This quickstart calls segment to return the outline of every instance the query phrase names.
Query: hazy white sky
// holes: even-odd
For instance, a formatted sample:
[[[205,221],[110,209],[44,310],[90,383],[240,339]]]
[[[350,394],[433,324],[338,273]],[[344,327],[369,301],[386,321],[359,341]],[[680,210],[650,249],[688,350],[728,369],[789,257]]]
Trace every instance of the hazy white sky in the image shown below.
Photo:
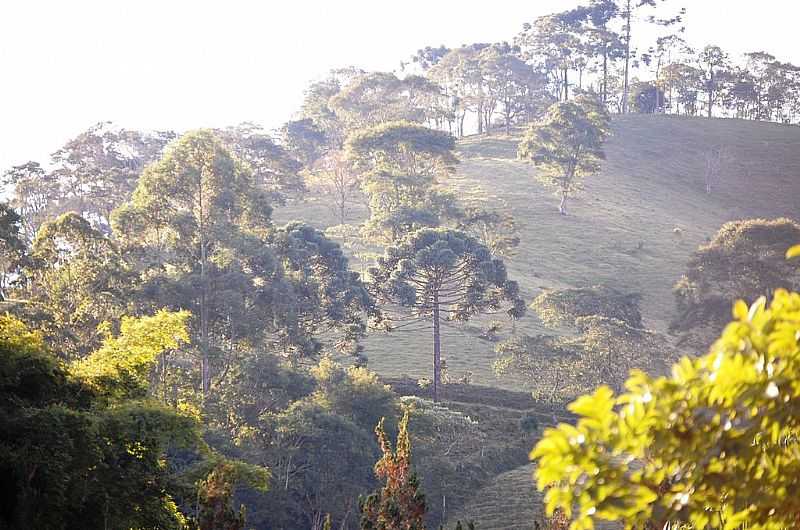
[[[66,140],[100,120],[109,120],[127,128],[184,130],[199,127],[232,125],[248,119],[273,129],[289,118],[298,107],[305,85],[331,68],[352,65],[373,70],[392,70],[421,46],[444,44],[453,47],[464,43],[510,40],[523,24],[537,16],[577,5],[577,0],[154,0],[0,0],[0,170],[32,158],[43,161]],[[669,0],[667,5],[688,7],[687,36],[692,45],[715,43],[735,53],[764,49],[784,60],[800,62],[800,45],[797,37],[800,8],[795,0]]]

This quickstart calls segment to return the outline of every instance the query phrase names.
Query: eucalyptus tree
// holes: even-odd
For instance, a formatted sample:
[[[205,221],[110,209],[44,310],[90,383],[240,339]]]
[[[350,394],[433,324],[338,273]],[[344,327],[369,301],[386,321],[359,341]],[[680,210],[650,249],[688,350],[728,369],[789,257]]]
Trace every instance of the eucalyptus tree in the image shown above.
[[[454,155],[455,139],[448,133],[435,130],[413,123],[400,121],[386,123],[356,132],[348,138],[346,146],[349,157],[363,173],[362,188],[369,198],[370,218],[367,224],[367,230],[375,235],[378,240],[396,242],[405,234],[419,227],[438,226],[442,220],[456,216],[456,207],[453,197],[442,190],[438,181],[452,172],[457,160]]]
[[[422,71],[426,71],[438,63],[438,62],[451,50],[442,44],[438,47],[427,46],[418,50],[411,58],[411,62],[419,66]],[[405,65],[409,63],[401,63]]]
[[[15,278],[20,268],[24,263],[27,251],[27,246],[22,231],[22,224],[21,217],[6,203],[0,202],[0,301],[6,301],[9,286]]]
[[[608,104],[609,84],[609,71],[615,61],[625,58],[625,46],[620,34],[612,28],[612,23],[619,15],[619,5],[613,0],[593,0],[585,11],[585,19],[580,29],[581,33],[585,40],[585,47],[588,54],[598,56],[600,61],[601,77],[599,89],[600,98],[604,104]]]
[[[566,204],[569,194],[580,189],[582,179],[599,171],[601,161],[605,159],[603,144],[610,131],[610,118],[604,106],[590,96],[581,96],[574,101],[557,103],[550,108],[545,118],[530,127],[518,147],[518,154],[520,158],[532,161],[538,169],[534,177],[546,185],[556,188],[561,197],[559,212],[563,215],[567,215]]]
[[[210,310],[215,301],[214,290],[217,283],[211,281],[210,275],[230,268],[244,271],[254,267],[263,274],[266,268],[274,274],[273,258],[266,249],[259,251],[259,256],[250,256],[248,267],[231,260],[231,247],[236,245],[256,248],[259,239],[242,229],[263,230],[269,227],[271,211],[266,191],[257,187],[249,168],[233,157],[211,131],[201,130],[185,134],[168,148],[163,158],[144,170],[130,202],[115,212],[114,227],[122,240],[134,248],[142,249],[141,273],[150,280],[158,282],[164,272],[172,276],[171,288],[192,300],[188,306],[200,317],[196,327],[199,339],[202,389],[205,395],[210,390],[211,332]],[[157,295],[165,293],[166,284],[152,291]]]
[[[74,211],[85,217],[106,234],[110,233],[110,219],[112,211],[127,200],[135,187],[138,176],[146,165],[159,158],[165,145],[175,137],[174,133],[167,131],[148,133],[117,128],[109,122],[101,122],[72,139],[52,155],[53,174],[59,185],[58,212]]]
[[[486,247],[473,238],[459,231],[447,229],[421,229],[409,235],[400,242],[387,248],[384,256],[379,258],[375,267],[369,269],[370,289],[379,302],[397,304],[408,309],[410,314],[399,319],[387,317],[388,329],[397,329],[401,326],[417,325],[427,320],[433,326],[433,396],[436,401],[441,382],[441,342],[440,327],[442,321],[466,321],[475,315],[500,312],[504,309],[509,318],[517,319],[524,315],[527,307],[520,297],[517,283],[508,279],[505,265],[500,259],[494,258]]]
[[[259,126],[252,123],[245,122],[238,125],[215,131],[215,135],[222,141],[231,154],[248,164],[255,184],[268,192],[272,201],[279,203],[284,203],[288,195],[305,191],[303,179],[298,175],[302,165],[281,145],[277,142]]]
[[[310,118],[303,118],[295,120],[290,120],[283,125],[280,131],[281,141],[293,158],[301,163],[304,167],[308,167],[334,148],[325,132]]]
[[[510,134],[511,124],[521,117],[526,117],[537,112],[534,107],[546,105],[547,99],[542,93],[544,79],[519,56],[519,50],[507,43],[497,43],[481,50],[479,57],[479,63],[486,88],[487,102],[484,106],[484,113],[481,117],[484,122],[483,130],[490,132],[493,114],[499,104],[506,132]]]
[[[714,105],[718,102],[723,93],[723,84],[725,80],[725,71],[729,66],[729,58],[727,53],[722,50],[719,46],[709,45],[704,48],[697,56],[697,60],[700,70],[703,74],[702,84],[706,95],[706,103],[707,117],[712,118]]]
[[[56,211],[57,203],[60,194],[58,182],[54,174],[47,171],[38,162],[30,161],[13,167],[4,172],[2,183],[10,188],[9,204],[21,217],[21,233],[28,242],[32,242],[39,227]]]
[[[567,101],[569,97],[569,71],[576,66],[576,62],[582,53],[583,44],[578,31],[580,21],[582,17],[577,11],[567,11],[537,18],[533,23],[527,23],[523,26],[523,30],[516,36],[515,42],[521,49],[523,58],[530,64],[546,73],[553,98],[557,101]]]
[[[691,50],[687,45],[681,34],[685,28],[680,28],[677,32],[662,36],[657,39],[654,47],[649,50],[646,63],[650,64],[655,61],[654,85],[663,92],[656,103],[656,107],[664,109],[666,112],[671,106],[671,102],[666,97],[666,90],[668,87],[668,82],[664,77],[664,73],[667,67],[679,61],[678,53],[683,52],[689,53]]]
[[[306,182],[313,189],[320,192],[330,200],[332,208],[340,225],[346,225],[348,207],[360,192],[361,176],[345,153],[341,151],[335,151],[319,158],[306,170]]]
[[[688,64],[680,62],[675,62],[664,67],[662,74],[662,82],[665,86],[667,90],[667,98],[671,106],[674,101],[676,113],[680,114],[682,106],[684,115],[695,115],[697,112],[698,93],[702,88],[702,72],[696,68]]]
[[[98,327],[105,322],[115,322],[125,311],[132,281],[118,246],[107,236],[95,228],[83,217],[71,211],[41,226],[31,246],[30,254],[21,272],[23,280],[20,296],[23,300],[16,311],[33,327],[41,331],[52,349],[67,358],[81,357],[99,345],[104,333]]]
[[[635,14],[640,8],[647,7],[655,7],[659,0],[617,0],[618,10],[619,15],[623,22],[622,34],[621,38],[624,46],[624,65],[623,82],[622,105],[622,113],[627,114],[629,106],[630,72],[635,53],[635,49],[632,45],[633,24],[635,20]]]
[[[390,121],[405,120],[421,123],[428,121],[431,108],[430,102],[439,96],[440,87],[423,77],[412,75],[400,79],[392,73],[384,72],[374,72],[363,74],[355,77],[330,99],[330,107],[350,131]]]
[[[164,147],[175,135],[168,131],[145,132],[120,128],[108,122],[100,122],[71,139],[51,156],[52,170],[46,170],[40,163],[32,161],[11,168],[4,173],[3,183],[11,188],[10,202],[23,218],[24,233],[29,241],[33,240],[36,231],[41,224],[62,214],[73,211],[85,217],[96,227],[106,234],[110,234],[110,217],[113,210],[128,199],[136,184],[136,180],[145,166],[159,157]]]
[[[365,328],[363,314],[372,306],[359,278],[348,270],[347,262],[338,246],[310,227],[295,223],[279,229],[272,224],[269,192],[257,184],[248,164],[235,158],[211,131],[190,132],[171,145],[162,159],[144,171],[131,202],[115,212],[114,228],[139,278],[137,302],[145,308],[159,307],[184,308],[193,311],[191,328],[199,349],[201,390],[206,398],[212,389],[212,375],[216,376],[215,386],[240,358],[258,348],[294,358],[318,354],[328,341],[341,350],[358,353],[358,341]]]
[[[782,121],[791,111],[791,102],[797,99],[800,77],[800,68],[790,63],[784,63],[776,59],[776,57],[766,52],[752,52],[745,54],[746,64],[742,71],[745,82],[749,84],[752,110],[751,114],[754,119]]]
[[[480,53],[490,44],[482,43],[469,44],[449,51],[434,65],[427,72],[427,76],[443,88],[445,95],[449,98],[458,136],[463,136],[465,132],[465,118],[470,113],[474,113],[476,117],[478,134],[484,132],[485,121],[486,81],[481,65]]]

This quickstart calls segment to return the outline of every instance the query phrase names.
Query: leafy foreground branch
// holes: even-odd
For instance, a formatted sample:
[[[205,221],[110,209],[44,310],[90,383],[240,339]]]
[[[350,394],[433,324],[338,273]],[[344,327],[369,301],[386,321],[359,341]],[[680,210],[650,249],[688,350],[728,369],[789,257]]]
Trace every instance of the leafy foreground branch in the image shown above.
[[[687,522],[698,528],[737,528],[743,526],[768,529],[793,528],[800,524],[800,463],[800,346],[800,294],[778,289],[769,307],[763,297],[750,307],[740,300],[733,309],[734,319],[706,356],[695,359],[685,358],[673,367],[672,377],[653,378],[642,372],[633,372],[626,384],[627,392],[616,397],[607,386],[574,402],[569,409],[580,417],[576,426],[562,424],[548,430],[530,455],[539,462],[536,474],[539,490],[548,489],[546,499],[548,515],[561,508],[572,521],[572,530],[592,528],[597,520],[623,521],[628,527],[651,524],[658,528],[671,521]],[[800,248],[794,247],[788,255],[800,255]]]

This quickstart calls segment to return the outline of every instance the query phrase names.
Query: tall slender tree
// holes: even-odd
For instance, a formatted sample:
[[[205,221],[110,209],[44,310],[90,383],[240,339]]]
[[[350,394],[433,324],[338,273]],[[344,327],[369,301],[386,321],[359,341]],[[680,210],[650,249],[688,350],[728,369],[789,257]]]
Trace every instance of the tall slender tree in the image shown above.
[[[713,109],[715,104],[720,99],[722,92],[722,79],[724,75],[723,71],[728,67],[728,54],[718,46],[708,45],[699,54],[697,58],[699,64],[704,75],[703,84],[706,94],[706,103],[707,117],[711,118],[713,115]]]
[[[265,192],[256,187],[248,167],[235,159],[211,131],[201,130],[186,134],[170,146],[163,158],[145,170],[139,181],[131,202],[115,212],[114,226],[123,238],[143,244],[160,253],[158,259],[159,265],[171,262],[173,266],[195,277],[197,313],[199,317],[198,333],[201,362],[201,385],[203,393],[207,394],[211,385],[210,362],[210,307],[213,303],[209,275],[230,239],[241,234],[241,228],[264,229],[270,225],[270,208]]]
[[[624,56],[623,88],[622,101],[622,114],[627,114],[629,107],[630,75],[633,60],[635,56],[635,49],[632,43],[633,33],[632,26],[636,19],[636,14],[640,8],[647,7],[654,7],[658,4],[659,0],[623,0],[618,0],[618,12],[623,21],[622,41],[625,49]],[[666,0],[660,0],[662,2]]]

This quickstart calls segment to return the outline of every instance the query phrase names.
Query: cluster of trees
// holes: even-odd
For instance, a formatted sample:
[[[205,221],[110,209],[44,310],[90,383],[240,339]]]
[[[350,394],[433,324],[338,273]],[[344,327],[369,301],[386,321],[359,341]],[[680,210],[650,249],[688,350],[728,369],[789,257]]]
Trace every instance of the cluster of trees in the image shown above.
[[[5,172],[11,203],[2,205],[2,303],[53,357],[52,361],[87,379],[85,385],[115,384],[114,395],[136,385],[137,396],[187,422],[208,450],[272,473],[271,494],[261,495],[262,485],[240,480],[243,468],[226,461],[193,475],[180,492],[164,497],[163,506],[172,505],[177,525],[241,528],[245,518],[233,505],[241,501],[248,505],[247,522],[257,527],[290,528],[298,523],[321,529],[327,519],[346,529],[358,524],[358,495],[375,487],[371,467],[380,449],[369,434],[382,416],[393,430],[398,413],[397,397],[362,366],[366,360],[360,341],[371,323],[391,331],[412,323],[433,328],[434,382],[441,383],[441,321],[464,321],[479,313],[502,312],[517,319],[526,311],[515,282],[508,279],[503,262],[493,254],[514,247],[513,224],[504,215],[463,205],[441,185],[457,164],[453,135],[424,125],[431,117],[424,106],[433,86],[425,80],[347,71],[310,91],[303,109],[307,117],[286,125],[279,141],[250,124],[216,130],[150,134],[121,130],[104,123],[80,135],[54,155],[49,168],[31,161]],[[360,230],[363,237],[386,254],[366,278],[353,271],[339,244],[301,221],[279,226],[272,221],[272,206],[302,191],[313,174],[338,178],[343,198],[356,186],[369,205],[370,217]],[[155,345],[130,339],[107,349],[105,343],[140,319],[163,314],[181,315],[181,333],[163,326],[160,331],[182,339],[151,354],[142,351]],[[152,459],[169,463],[158,483],[180,480],[187,455],[164,441],[152,449]],[[8,509],[9,518],[36,516],[21,504]],[[155,517],[162,504],[142,509],[143,517]],[[346,356],[350,369],[333,362],[329,356]],[[136,446],[138,439],[122,434],[120,444]],[[52,450],[48,439],[35,446]],[[159,526],[139,521],[131,527]],[[31,495],[48,495],[35,487]]]
[[[152,316],[123,319],[118,335],[108,330],[99,347],[81,359],[65,364],[49,350],[42,335],[11,315],[0,316],[0,468],[3,472],[0,482],[0,524],[6,528],[237,528],[223,525],[236,520],[230,497],[211,492],[208,482],[195,486],[205,475],[227,488],[240,482],[260,491],[266,491],[269,470],[222,457],[204,441],[198,420],[162,403],[156,396],[159,387],[150,383],[151,375],[166,356],[188,341],[188,313],[161,311]],[[219,512],[218,526],[209,526],[209,513]]]
[[[800,108],[800,69],[764,51],[749,52],[737,61],[717,45],[694,49],[684,40],[686,9],[674,7],[666,0],[590,0],[573,8],[540,17],[525,25],[510,41],[492,43],[478,42],[451,49],[444,46],[420,48],[408,61],[401,62],[402,77],[387,72],[367,72],[352,68],[332,71],[330,77],[309,86],[301,117],[283,127],[293,144],[310,156],[318,156],[325,152],[323,144],[341,145],[346,135],[344,128],[361,128],[381,122],[405,119],[462,136],[469,132],[486,133],[501,127],[508,133],[513,126],[540,118],[551,105],[591,92],[609,111],[624,114],[629,112],[721,115],[756,120],[796,122]],[[656,35],[651,43],[642,35]]]
[[[607,287],[596,287],[547,291],[538,296],[531,305],[543,323],[549,328],[562,333],[556,335],[516,336],[497,345],[496,349],[498,354],[494,367],[498,375],[510,375],[527,381],[533,388],[533,397],[542,402],[565,403],[601,385],[606,385],[618,392],[622,389],[627,373],[633,369],[646,370],[650,373],[665,373],[668,363],[677,357],[668,338],[645,328],[640,315],[638,294],[622,293]]]
[[[248,519],[259,526],[272,525],[278,515],[311,522],[326,512],[344,521],[346,508],[332,510],[334,487],[320,477],[347,476],[352,487],[337,490],[352,500],[371,486],[370,468],[378,448],[368,437],[378,418],[358,416],[366,411],[393,416],[395,397],[369,373],[323,364],[312,374],[303,365],[315,364],[323,352],[360,355],[359,340],[376,305],[360,277],[351,271],[339,245],[302,222],[275,227],[270,218],[279,168],[286,168],[283,148],[267,153],[266,144],[248,134],[238,157],[225,131],[193,131],[176,139],[136,176],[133,188],[120,193],[111,212],[83,209],[63,213],[75,196],[49,197],[44,209],[21,216],[8,206],[3,206],[3,308],[11,312],[53,366],[58,378],[77,377],[88,390],[48,388],[41,404],[62,403],[68,415],[102,412],[91,396],[110,404],[109,418],[91,419],[87,427],[98,431],[98,451],[88,449],[87,457],[104,460],[73,468],[57,454],[61,443],[84,449],[96,442],[76,437],[60,441],[54,423],[38,417],[29,424],[20,423],[26,415],[13,410],[20,390],[4,386],[3,399],[9,398],[6,432],[14,441],[3,454],[3,465],[16,466],[15,446],[42,451],[42,461],[15,474],[33,483],[19,486],[26,495],[3,511],[10,521],[26,521],[18,527],[37,527],[34,498],[48,497],[76,506],[52,511],[53,527],[76,527],[64,510],[73,509],[79,522],[85,501],[93,517],[105,517],[96,527],[180,527],[190,515],[200,528],[220,528],[219,519],[242,521],[231,503],[239,468],[213,467],[166,496],[183,474],[185,453],[171,442],[178,427],[199,446],[253,464],[266,476],[267,470],[281,471],[284,495],[269,496],[281,507],[264,516],[258,509]],[[126,456],[151,466],[141,478],[145,488],[116,461]],[[77,189],[86,190],[117,170],[99,163]],[[350,451],[331,457],[332,424],[340,430],[340,449]],[[30,189],[22,185],[11,193],[13,203],[21,203]],[[265,506],[256,488],[249,487],[249,505]],[[49,490],[57,486],[81,496],[80,502]],[[115,406],[120,399],[129,407],[149,406],[142,414]],[[45,477],[46,469],[63,470],[65,478]],[[173,523],[157,523],[170,505]],[[81,480],[97,488],[97,497],[79,485]],[[76,393],[75,404],[60,395],[68,390]],[[108,436],[95,423],[108,422]],[[146,324],[153,328],[147,335],[137,330]],[[90,470],[107,467],[107,477]],[[75,167],[88,167],[75,155]],[[326,470],[326,461],[343,467]],[[39,172],[36,178],[50,178],[52,173]],[[18,377],[17,369],[7,370],[8,377]],[[31,238],[25,227],[36,227]],[[69,376],[57,375],[64,366]],[[106,447],[102,437],[115,441]]]
[[[479,133],[535,121],[519,143],[518,155],[539,167],[537,179],[558,191],[564,216],[569,195],[601,167],[611,110],[672,110],[672,89],[686,113],[697,112],[672,70],[691,76],[691,67],[678,62],[681,16],[650,21],[669,32],[652,52],[636,54],[632,23],[656,0],[592,0],[589,5],[538,19],[509,43],[425,48],[412,57],[422,76],[340,69],[308,88],[298,118],[285,124],[276,137],[251,124],[214,130],[143,133],[98,123],[54,153],[47,165],[31,161],[4,172],[10,203],[0,205],[0,300],[9,315],[0,318],[1,522],[20,527],[243,528],[246,523],[261,528],[423,528],[426,506],[410,464],[410,433],[397,396],[366,368],[361,340],[372,325],[392,332],[431,330],[434,402],[443,383],[441,325],[497,312],[518,320],[527,309],[502,260],[518,242],[511,216],[462,201],[445,187],[457,164],[455,135],[464,135],[472,118]],[[604,291],[579,290],[542,295],[533,305],[547,323],[575,323],[576,337],[521,337],[501,345],[501,365],[535,377],[572,371],[592,382],[622,388],[619,367],[645,366],[665,350],[663,339],[643,329],[635,299]],[[800,241],[800,227],[788,220],[731,225],[695,256],[676,291],[682,317],[675,327],[719,322],[730,296],[795,286],[796,274],[773,261],[788,238]],[[794,70],[763,54],[748,56],[756,100],[744,85],[725,84],[732,72],[722,51],[708,48],[700,56],[709,113],[736,92],[736,113],[756,119],[783,119],[794,104],[787,84]],[[342,247],[325,233],[299,221],[276,226],[271,209],[312,187],[326,190],[342,226],[353,201],[365,204],[369,218],[354,232],[380,255],[364,276],[353,271]],[[651,88],[630,78],[636,61],[656,64],[656,80]],[[557,379],[551,396],[574,395],[580,389]],[[376,488],[378,478],[386,485],[359,504],[359,496]],[[387,440],[397,430],[397,449]]]

